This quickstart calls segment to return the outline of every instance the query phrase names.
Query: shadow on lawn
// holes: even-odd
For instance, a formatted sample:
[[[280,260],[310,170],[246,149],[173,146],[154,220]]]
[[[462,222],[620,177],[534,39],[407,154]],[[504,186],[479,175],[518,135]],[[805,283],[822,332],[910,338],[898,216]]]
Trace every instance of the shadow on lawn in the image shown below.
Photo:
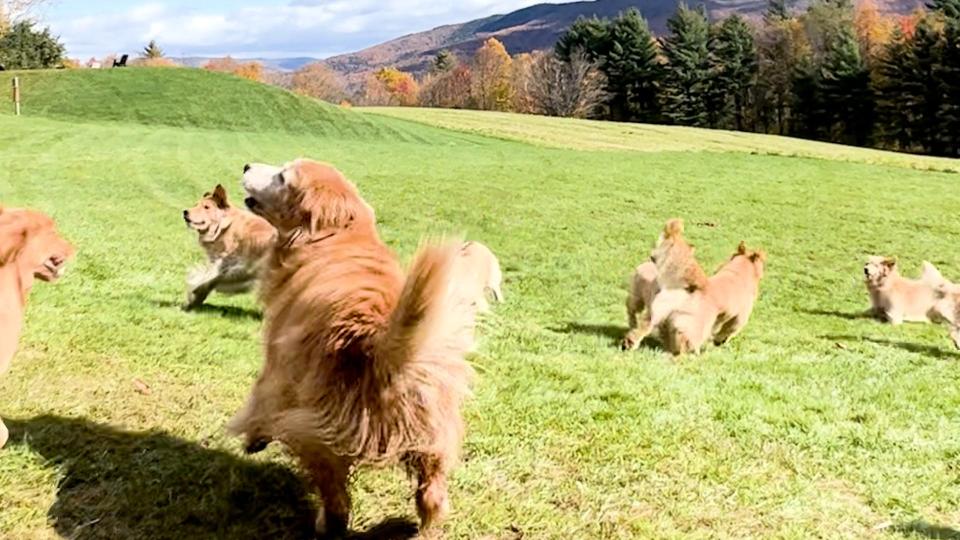
[[[263,319],[262,313],[256,310],[252,310],[247,308],[232,306],[221,306],[206,304],[200,306],[191,310],[187,313],[218,315],[222,317],[236,319],[246,319],[260,321]],[[162,300],[153,302],[161,308],[169,308],[182,309],[182,305],[175,302]]]
[[[838,342],[865,342],[887,347],[898,348],[905,351],[938,359],[960,359],[960,353],[947,348],[951,340],[944,337],[944,347],[911,342],[896,341],[884,339],[880,339],[862,336],[840,335],[821,336],[822,339]]]
[[[579,334],[598,337],[604,337],[610,340],[614,344],[619,346],[623,338],[627,331],[625,327],[610,325],[598,325],[584,324],[571,322],[561,327],[548,328],[553,332],[567,334]]]
[[[838,318],[849,320],[870,320],[875,318],[866,310],[855,312],[845,312],[825,310],[813,310],[805,309],[801,312],[809,315]]]
[[[58,534],[66,538],[238,538],[313,539],[315,514],[300,476],[280,464],[258,463],[159,432],[128,432],[82,420],[43,415],[29,420],[5,420],[11,431],[11,442],[24,445],[63,469],[56,501],[47,513]],[[353,534],[350,538],[364,539],[412,538],[416,533],[416,525],[393,518],[364,533]]]
[[[939,540],[960,540],[960,530],[954,529],[949,527],[934,525],[928,523],[922,520],[918,520],[909,523],[895,526],[892,530],[901,534],[917,536]]]

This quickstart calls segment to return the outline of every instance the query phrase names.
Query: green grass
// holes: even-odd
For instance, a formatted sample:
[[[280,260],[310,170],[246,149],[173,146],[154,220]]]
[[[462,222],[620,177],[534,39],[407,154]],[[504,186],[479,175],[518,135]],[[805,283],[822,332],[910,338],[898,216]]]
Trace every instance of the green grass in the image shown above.
[[[237,197],[239,169],[248,161],[281,162],[302,154],[328,160],[344,170],[374,206],[386,241],[406,259],[424,234],[460,231],[493,247],[505,267],[507,301],[483,325],[475,396],[467,406],[468,433],[463,463],[453,478],[448,538],[950,538],[960,526],[960,360],[942,328],[918,325],[893,328],[855,317],[868,303],[859,277],[867,254],[897,254],[911,272],[928,258],[959,279],[956,175],[874,164],[730,152],[557,149],[342,111],[344,122],[372,126],[364,137],[236,128],[232,118],[198,117],[192,127],[174,128],[141,117],[98,122],[98,115],[66,102],[73,115],[0,116],[0,192],[3,202],[47,210],[80,252],[62,283],[35,288],[21,352],[0,384],[0,413],[12,428],[13,440],[0,455],[0,538],[309,538],[309,504],[292,463],[276,447],[251,460],[222,429],[241,404],[260,366],[257,311],[253,298],[212,296],[208,310],[190,315],[178,311],[186,269],[203,258],[178,214],[213,184],[223,181]],[[632,267],[644,259],[665,219],[684,216],[703,264],[716,267],[743,239],[770,252],[768,273],[752,324],[731,346],[677,362],[652,347],[624,355],[614,345],[624,330],[625,283]],[[412,517],[411,487],[398,472],[366,472],[356,478],[354,527],[363,530],[392,515]],[[160,111],[170,87],[130,107]],[[547,120],[511,116],[514,125],[551,131]],[[150,395],[137,393],[134,378],[150,385]],[[195,94],[198,111],[217,107]],[[248,117],[251,126],[271,115]],[[489,116],[494,131],[502,117]],[[559,121],[555,131],[574,129]]]
[[[522,116],[509,113],[405,108],[367,108],[363,111],[381,116],[405,119],[454,130],[519,141],[548,147],[578,150],[663,152],[742,152],[758,155],[774,155],[792,157],[805,157],[850,162],[869,163],[943,172],[960,172],[960,160],[911,155],[782,137],[730,131],[708,130],[697,128],[604,122],[585,120]]]

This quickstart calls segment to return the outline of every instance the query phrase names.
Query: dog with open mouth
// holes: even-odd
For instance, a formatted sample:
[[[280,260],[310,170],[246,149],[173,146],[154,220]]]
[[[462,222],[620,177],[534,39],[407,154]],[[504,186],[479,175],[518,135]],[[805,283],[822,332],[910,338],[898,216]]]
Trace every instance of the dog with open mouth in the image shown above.
[[[264,366],[244,407],[229,424],[230,431],[244,437],[247,452],[258,452],[274,440],[282,443],[297,457],[323,501],[316,532],[336,537],[347,531],[351,506],[348,481],[356,467],[402,464],[416,480],[416,505],[424,530],[438,524],[448,512],[447,478],[457,461],[465,430],[461,412],[473,371],[464,356],[473,348],[477,301],[455,285],[466,265],[461,265],[462,242],[424,243],[406,273],[379,235],[374,214],[353,183],[332,166],[302,158],[283,166],[247,165],[242,175],[247,207],[271,223],[280,234],[260,286],[265,311],[263,332]]]
[[[0,206],[0,375],[7,371],[17,350],[28,298],[35,281],[56,282],[63,274],[66,263],[74,256],[74,247],[60,236],[52,219],[44,214],[35,211],[22,209],[5,209]],[[0,419],[0,449],[4,446],[9,436],[8,430]]]
[[[257,284],[269,253],[276,240],[276,230],[265,220],[245,210],[231,205],[224,187],[218,184],[213,191],[205,194],[194,207],[183,211],[183,218],[189,228],[197,232],[199,244],[206,254],[208,260],[206,264],[191,271],[187,277],[188,290],[184,309],[188,311],[200,307],[214,290],[224,294],[240,294],[252,290]]]

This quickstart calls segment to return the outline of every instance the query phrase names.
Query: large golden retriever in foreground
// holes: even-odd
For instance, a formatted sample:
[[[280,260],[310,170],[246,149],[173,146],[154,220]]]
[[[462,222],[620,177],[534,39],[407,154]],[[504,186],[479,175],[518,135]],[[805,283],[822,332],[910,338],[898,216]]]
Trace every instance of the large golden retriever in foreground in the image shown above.
[[[230,204],[226,191],[222,185],[217,185],[213,191],[205,194],[194,207],[183,211],[183,217],[188,227],[198,233],[198,240],[208,259],[207,264],[190,272],[187,279],[188,289],[184,309],[188,311],[200,307],[213,291],[229,294],[237,294],[249,291],[256,285],[271,249],[276,239],[276,231],[267,221],[247,211]]]
[[[298,458],[324,501],[317,525],[319,534],[343,534],[349,522],[350,504],[347,481],[356,466],[403,464],[416,479],[416,503],[423,528],[437,524],[448,511],[447,477],[457,460],[464,432],[460,406],[468,394],[472,370],[464,357],[473,345],[476,310],[474,298],[465,299],[454,284],[462,243],[422,246],[406,274],[378,235],[372,210],[363,200],[354,185],[332,166],[302,159],[283,166],[247,165],[243,176],[248,208],[269,221],[280,234],[261,286],[265,312],[264,334],[265,364],[245,407],[230,424],[231,431],[245,436],[247,452],[259,451],[272,441],[282,441]]]
[[[662,343],[666,349],[677,356],[693,352],[699,354],[708,340],[712,340],[718,347],[738,335],[748,322],[759,294],[759,284],[764,274],[766,255],[761,251],[749,251],[742,242],[732,258],[700,289],[689,291],[678,289],[662,291],[654,300],[652,310],[652,323],[659,331]]]
[[[56,281],[62,274],[65,264],[74,254],[73,247],[59,235],[52,219],[41,213],[29,210],[0,208],[0,375],[8,370],[17,349],[28,297],[35,280],[50,282]],[[7,428],[0,419],[0,449],[4,446],[9,436]]]

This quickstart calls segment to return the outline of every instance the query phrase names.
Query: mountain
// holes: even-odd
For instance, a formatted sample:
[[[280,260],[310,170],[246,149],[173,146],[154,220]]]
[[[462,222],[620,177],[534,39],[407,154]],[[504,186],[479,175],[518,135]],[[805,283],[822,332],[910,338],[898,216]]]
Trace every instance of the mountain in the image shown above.
[[[354,84],[361,82],[366,75],[382,67],[392,66],[419,74],[426,71],[432,58],[443,49],[451,50],[461,58],[469,58],[490,37],[495,37],[504,43],[510,53],[515,54],[551,48],[566,29],[580,17],[612,17],[632,7],[639,9],[655,33],[664,33],[667,21],[682,0],[597,0],[558,4],[539,4],[504,15],[497,15],[460,24],[442,26],[429,31],[407,35],[361,51],[329,58],[325,62]],[[704,0],[704,4],[711,19],[720,19],[735,13],[758,18],[766,9],[768,0]],[[923,5],[923,0],[878,0],[881,9],[890,12],[907,13]],[[793,0],[794,7],[803,8],[809,0]]]
[[[320,60],[316,58],[306,57],[293,57],[289,58],[236,58],[237,61],[244,62],[249,62],[253,61],[261,63],[266,69],[280,72],[295,71],[306,65]],[[214,58],[210,57],[180,57],[171,59],[179,64],[190,67],[201,67]]]

